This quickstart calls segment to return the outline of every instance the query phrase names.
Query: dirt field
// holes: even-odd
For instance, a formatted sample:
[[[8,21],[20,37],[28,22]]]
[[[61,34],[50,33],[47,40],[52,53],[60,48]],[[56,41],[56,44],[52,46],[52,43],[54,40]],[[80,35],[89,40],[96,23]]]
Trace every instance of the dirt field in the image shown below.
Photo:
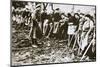
[[[49,39],[44,39],[46,38],[39,40],[38,41],[38,42],[42,42],[44,44],[38,45],[38,47],[37,48],[33,48],[32,45],[31,40],[28,39],[28,35],[29,31],[27,30],[15,30],[13,27],[12,32],[12,65],[20,65],[35,64],[41,64],[52,63],[56,63],[71,62],[75,62],[80,61],[81,57],[77,56],[77,50],[79,49],[75,48],[73,51],[71,47],[68,47],[67,42],[67,40],[63,40]],[[86,58],[82,61],[91,61],[90,59]]]

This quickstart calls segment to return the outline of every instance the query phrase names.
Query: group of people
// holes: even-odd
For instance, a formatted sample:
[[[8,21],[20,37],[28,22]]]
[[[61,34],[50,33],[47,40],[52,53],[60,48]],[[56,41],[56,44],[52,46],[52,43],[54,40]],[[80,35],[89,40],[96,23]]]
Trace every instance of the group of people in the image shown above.
[[[30,38],[32,42],[32,46],[35,47],[39,46],[37,40],[38,39],[44,38],[43,37],[48,39],[49,38],[53,38],[57,40],[68,40],[68,38],[69,34],[72,38],[72,36],[75,36],[74,39],[75,41],[76,39],[79,49],[80,47],[79,51],[80,51],[79,53],[85,52],[86,48],[87,48],[91,41],[93,41],[92,45],[93,47],[97,46],[95,44],[96,35],[95,30],[95,13],[94,16],[89,15],[91,14],[77,13],[68,13],[66,14],[60,11],[60,8],[53,9],[51,13],[48,13],[46,8],[41,9],[41,5],[37,4],[38,5],[33,5],[30,3],[26,5],[25,6],[24,8],[20,7],[18,7],[12,6],[12,18],[13,24],[17,25],[16,26],[15,29],[18,30],[25,29],[29,30],[29,38]],[[92,53],[96,52],[95,51],[95,49],[91,47]],[[74,33],[68,32],[72,30]],[[72,26],[73,28],[73,29],[71,28]],[[70,28],[72,29],[69,29]],[[74,31],[73,30],[74,28]]]

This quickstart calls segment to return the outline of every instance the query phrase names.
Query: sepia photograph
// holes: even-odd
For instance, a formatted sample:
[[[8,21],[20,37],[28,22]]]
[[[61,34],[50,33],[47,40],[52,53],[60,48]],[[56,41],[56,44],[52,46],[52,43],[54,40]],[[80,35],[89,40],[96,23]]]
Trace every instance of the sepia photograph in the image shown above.
[[[15,0],[11,0],[11,66],[19,66],[32,65],[51,64],[73,63],[88,62],[95,62],[96,60],[96,6],[94,5],[73,4],[64,3],[60,3],[42,2],[31,1]]]

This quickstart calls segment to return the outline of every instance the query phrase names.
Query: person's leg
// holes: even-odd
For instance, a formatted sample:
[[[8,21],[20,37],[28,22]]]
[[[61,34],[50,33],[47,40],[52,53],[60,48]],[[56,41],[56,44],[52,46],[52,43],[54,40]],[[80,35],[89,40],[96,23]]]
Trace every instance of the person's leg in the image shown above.
[[[47,27],[47,22],[48,24],[47,20],[44,20],[43,27],[43,35],[45,35]]]
[[[59,22],[56,22],[55,25],[54,35],[57,40],[59,38],[58,34],[59,35],[58,31],[59,33]]]
[[[43,33],[43,28],[44,20],[40,21],[42,22],[41,26],[42,30],[42,35]]]
[[[32,47],[37,47],[37,43],[36,32],[36,27],[33,27],[32,35],[31,40],[32,38]]]
[[[58,23],[54,22],[54,27],[53,25],[54,29],[53,27],[53,32],[55,35],[56,31],[56,28],[57,24]]]
[[[48,32],[46,38],[48,38],[52,35],[53,25],[51,22],[48,26]]]

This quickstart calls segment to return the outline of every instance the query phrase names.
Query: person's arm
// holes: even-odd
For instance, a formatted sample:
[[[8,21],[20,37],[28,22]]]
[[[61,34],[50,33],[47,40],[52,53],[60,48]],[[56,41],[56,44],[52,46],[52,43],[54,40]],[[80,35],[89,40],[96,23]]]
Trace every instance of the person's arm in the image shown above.
[[[31,35],[33,27],[33,23],[31,23],[31,27],[29,31],[29,37],[30,39]]]

